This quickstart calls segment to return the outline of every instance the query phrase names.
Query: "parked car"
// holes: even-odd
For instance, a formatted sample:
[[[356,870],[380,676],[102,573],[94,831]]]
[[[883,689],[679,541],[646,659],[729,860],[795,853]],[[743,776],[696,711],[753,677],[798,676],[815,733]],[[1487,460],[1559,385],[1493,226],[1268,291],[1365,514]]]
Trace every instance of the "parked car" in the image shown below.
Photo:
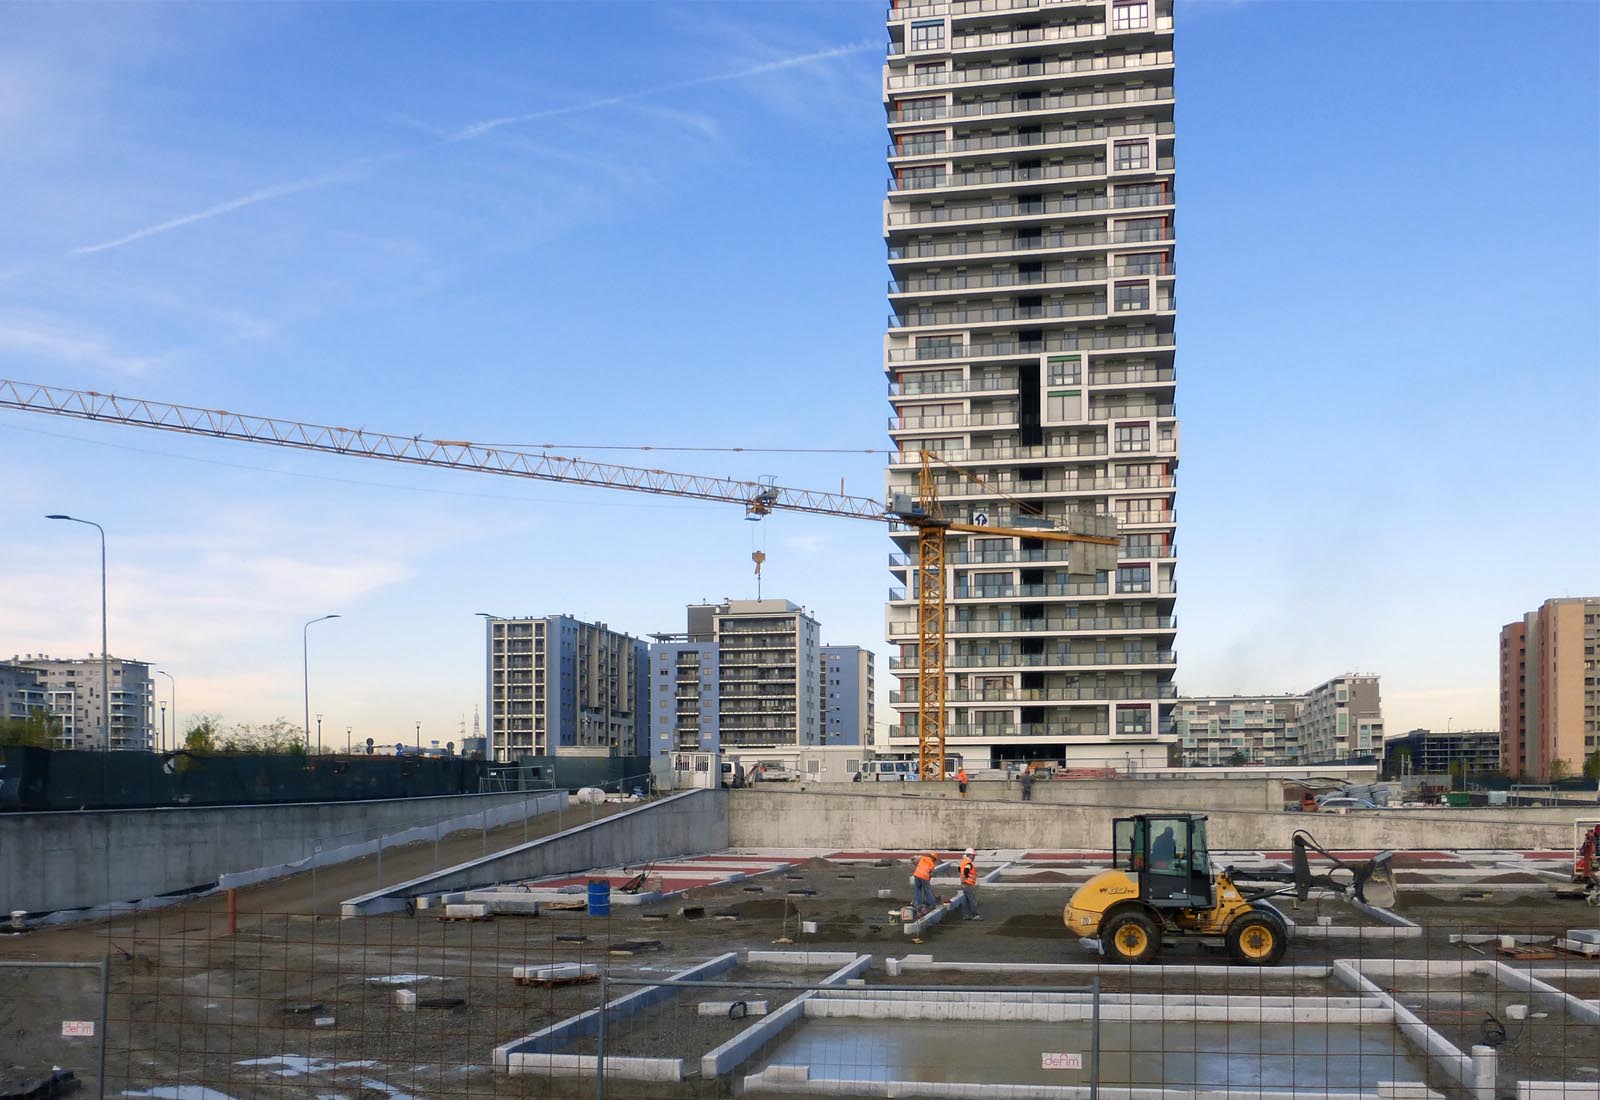
[[[1387,808],[1364,798],[1341,796],[1328,798],[1321,801],[1317,807],[1318,812],[1339,813],[1348,813],[1352,811],[1382,810]]]

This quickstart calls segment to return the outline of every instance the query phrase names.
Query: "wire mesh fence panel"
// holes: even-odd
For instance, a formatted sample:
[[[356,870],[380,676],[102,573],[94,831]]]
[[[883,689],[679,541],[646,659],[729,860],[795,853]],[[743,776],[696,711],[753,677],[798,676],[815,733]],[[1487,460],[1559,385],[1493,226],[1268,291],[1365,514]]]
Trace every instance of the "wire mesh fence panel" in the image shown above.
[[[92,1096],[104,1096],[102,1067],[106,1008],[106,967],[101,961],[0,960],[0,1096],[51,1095],[77,1088]]]
[[[105,1039],[105,1095],[153,1100],[403,1100],[860,1096],[1168,1100],[1204,1093],[1218,1100],[1544,1100],[1592,1098],[1600,1081],[1600,966],[1570,934],[1593,922],[1590,908],[1537,893],[1412,890],[1400,925],[1328,900],[1284,909],[1290,944],[1280,965],[1236,965],[1222,944],[1169,933],[1153,963],[1115,966],[1061,927],[1061,887],[1036,882],[984,894],[984,922],[949,917],[917,935],[832,914],[853,906],[879,920],[899,906],[862,867],[821,878],[742,880],[679,899],[617,898],[608,915],[590,915],[581,890],[545,896],[543,908],[514,914],[519,891],[504,889],[494,916],[463,899],[340,920],[338,899],[372,889],[372,865],[353,865],[253,887],[232,916],[222,895],[0,939],[0,1067],[14,1076],[72,1069],[88,1095],[99,1095],[98,1042]],[[85,962],[78,970],[5,965],[53,953]],[[110,974],[104,1028],[99,1024],[100,966]],[[888,884],[904,879],[897,865],[880,871]]]

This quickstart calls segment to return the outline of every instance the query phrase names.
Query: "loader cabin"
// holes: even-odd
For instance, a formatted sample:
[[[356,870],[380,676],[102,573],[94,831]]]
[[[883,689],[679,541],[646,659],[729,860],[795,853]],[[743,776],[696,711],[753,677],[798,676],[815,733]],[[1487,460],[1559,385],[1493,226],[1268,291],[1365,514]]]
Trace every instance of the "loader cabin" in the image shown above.
[[[1138,876],[1140,897],[1156,908],[1210,908],[1214,903],[1214,882],[1206,840],[1205,816],[1175,814],[1171,815],[1144,815],[1113,820],[1113,860],[1116,868]]]

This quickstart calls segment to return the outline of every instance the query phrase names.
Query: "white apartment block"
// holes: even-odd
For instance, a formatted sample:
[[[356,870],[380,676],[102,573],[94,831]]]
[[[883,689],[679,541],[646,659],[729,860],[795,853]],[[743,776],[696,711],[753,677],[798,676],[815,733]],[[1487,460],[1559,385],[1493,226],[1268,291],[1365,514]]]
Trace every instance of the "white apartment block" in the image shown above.
[[[495,761],[511,761],[520,756],[629,756],[647,752],[648,688],[648,645],[643,640],[565,615],[525,618],[486,617],[486,705],[489,749]]]
[[[914,494],[923,449],[982,477],[982,483],[941,468],[937,483],[948,518],[1004,526],[1019,515],[1043,515],[1060,524],[1071,511],[1115,515],[1123,538],[1118,572],[1088,580],[1068,574],[1066,546],[1019,538],[956,536],[949,547],[948,745],[977,767],[1017,758],[1162,763],[1174,738],[1175,478],[1179,452],[1175,400],[1173,21],[1171,0],[895,0],[888,12],[889,55],[884,70],[889,176],[884,213],[891,311],[885,345],[893,442],[888,492]],[[903,586],[891,591],[887,624],[902,688],[889,702],[901,715],[895,749],[910,749],[916,741],[914,533],[906,532],[890,565]]]
[[[1304,763],[1344,762],[1355,758],[1384,757],[1384,731],[1378,675],[1345,674],[1326,681],[1306,693],[1300,728],[1301,758]]]
[[[717,644],[718,728],[722,747],[821,744],[820,670],[821,666],[820,628],[816,620],[802,608],[784,599],[730,600],[714,605],[692,605],[687,609],[690,638],[709,640]]]
[[[9,665],[37,671],[48,711],[60,721],[62,734],[55,739],[55,748],[93,750],[103,749],[102,724],[105,701],[102,691],[102,663],[100,658],[62,659],[30,655],[12,658]],[[109,714],[107,722],[111,750],[149,751],[153,744],[154,686],[148,663],[109,657],[104,678],[109,684]]]
[[[1300,718],[1306,702],[1305,695],[1181,697],[1175,710],[1176,730],[1181,746],[1181,762],[1187,766],[1263,765],[1290,766],[1300,763]]]

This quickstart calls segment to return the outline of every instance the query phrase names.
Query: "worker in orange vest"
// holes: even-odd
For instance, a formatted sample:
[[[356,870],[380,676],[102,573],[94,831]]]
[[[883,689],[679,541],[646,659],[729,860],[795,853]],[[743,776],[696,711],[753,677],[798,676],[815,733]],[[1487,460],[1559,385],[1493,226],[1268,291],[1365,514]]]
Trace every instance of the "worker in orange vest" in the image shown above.
[[[978,879],[976,868],[974,849],[969,847],[964,853],[959,865],[959,873],[965,913],[968,919],[983,920],[977,909],[976,898]]]
[[[913,907],[919,915],[934,908],[938,903],[931,887],[931,876],[939,861],[935,853],[928,851],[918,857],[911,879],[914,894]]]
[[[967,797],[968,789],[969,777],[963,765],[958,770],[955,777],[958,784],[959,795],[963,799]]]

